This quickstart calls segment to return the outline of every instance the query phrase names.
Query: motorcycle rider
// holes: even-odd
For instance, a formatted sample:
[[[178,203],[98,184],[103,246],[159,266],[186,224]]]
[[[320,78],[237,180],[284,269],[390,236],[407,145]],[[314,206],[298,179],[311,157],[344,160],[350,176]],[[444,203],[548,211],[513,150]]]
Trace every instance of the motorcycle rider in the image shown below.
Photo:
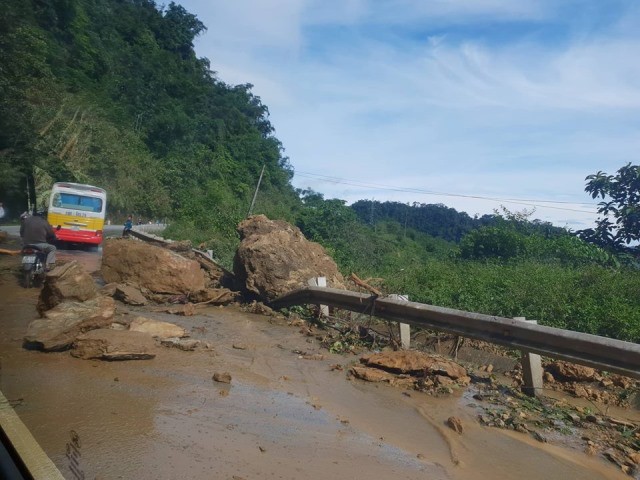
[[[125,223],[124,222],[124,227],[122,235],[122,237],[128,237],[130,233],[132,230],[133,224],[132,215],[129,215]]]
[[[37,212],[35,210],[33,216],[28,216],[21,222],[20,233],[23,242],[23,246],[30,245],[35,246],[47,254],[46,266],[48,271],[55,267],[56,256],[55,258],[56,247],[48,242],[55,240],[55,233],[52,226],[46,221],[43,211]]]

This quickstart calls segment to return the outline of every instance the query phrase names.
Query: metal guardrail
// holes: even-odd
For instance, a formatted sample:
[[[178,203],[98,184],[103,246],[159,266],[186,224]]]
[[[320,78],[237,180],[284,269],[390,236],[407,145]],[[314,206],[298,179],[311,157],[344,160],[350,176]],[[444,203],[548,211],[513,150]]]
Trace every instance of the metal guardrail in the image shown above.
[[[370,314],[377,317],[464,336],[530,352],[640,379],[640,345],[627,342],[593,335],[533,324],[509,318],[493,316],[434,306],[414,302],[389,299],[350,291],[319,287],[308,287],[283,295],[270,304],[275,309],[302,304],[325,304],[360,313]]]

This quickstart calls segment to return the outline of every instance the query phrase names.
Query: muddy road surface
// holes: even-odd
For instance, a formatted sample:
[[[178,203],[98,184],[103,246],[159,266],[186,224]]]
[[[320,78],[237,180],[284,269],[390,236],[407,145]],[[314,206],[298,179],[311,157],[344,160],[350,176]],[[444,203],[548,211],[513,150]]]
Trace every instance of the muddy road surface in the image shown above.
[[[155,360],[112,362],[90,361],[73,358],[66,352],[44,353],[22,349],[22,340],[29,322],[37,317],[35,305],[39,290],[19,287],[19,257],[0,256],[0,388],[65,478],[74,479],[66,447],[77,434],[80,453],[79,470],[87,479],[432,479],[474,480],[483,479],[628,479],[613,465],[568,447],[537,442],[529,437],[479,425],[469,392],[443,398],[347,379],[346,370],[358,358],[331,354],[283,320],[245,313],[236,308],[202,308],[191,318],[118,306],[119,310],[183,325],[193,337],[210,343],[212,349],[189,352],[159,346]],[[77,258],[89,272],[99,270],[100,252],[61,252],[59,259]],[[445,426],[452,414],[460,418],[465,429],[461,435]],[[229,384],[212,381],[214,372],[228,372],[232,378]]]

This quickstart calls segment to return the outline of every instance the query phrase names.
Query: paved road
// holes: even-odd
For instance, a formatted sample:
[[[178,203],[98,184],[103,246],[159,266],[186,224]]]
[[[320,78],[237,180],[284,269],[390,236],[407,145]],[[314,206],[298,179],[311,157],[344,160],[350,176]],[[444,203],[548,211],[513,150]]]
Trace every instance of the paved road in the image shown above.
[[[104,232],[106,237],[115,237],[120,236],[123,230],[123,225],[105,225]],[[162,231],[165,227],[165,225],[148,224],[144,225],[134,226],[134,229],[138,229],[147,232],[157,232]],[[0,231],[1,230],[7,231],[9,235],[15,236],[19,236],[19,226],[15,226],[4,226],[0,227]]]

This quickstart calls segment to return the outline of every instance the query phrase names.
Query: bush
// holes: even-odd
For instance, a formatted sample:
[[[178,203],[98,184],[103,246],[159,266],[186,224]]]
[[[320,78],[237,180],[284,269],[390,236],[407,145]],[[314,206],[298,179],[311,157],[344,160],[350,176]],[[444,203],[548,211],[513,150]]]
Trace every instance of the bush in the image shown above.
[[[420,265],[415,265],[398,275],[396,271],[385,274],[387,291],[409,295],[412,301],[509,318],[519,316],[535,319],[543,325],[600,335],[635,342],[640,341],[640,298],[637,293],[640,289],[640,271],[627,269],[617,270],[595,265],[573,267],[530,261],[512,262],[505,264],[454,259],[431,259]]]

